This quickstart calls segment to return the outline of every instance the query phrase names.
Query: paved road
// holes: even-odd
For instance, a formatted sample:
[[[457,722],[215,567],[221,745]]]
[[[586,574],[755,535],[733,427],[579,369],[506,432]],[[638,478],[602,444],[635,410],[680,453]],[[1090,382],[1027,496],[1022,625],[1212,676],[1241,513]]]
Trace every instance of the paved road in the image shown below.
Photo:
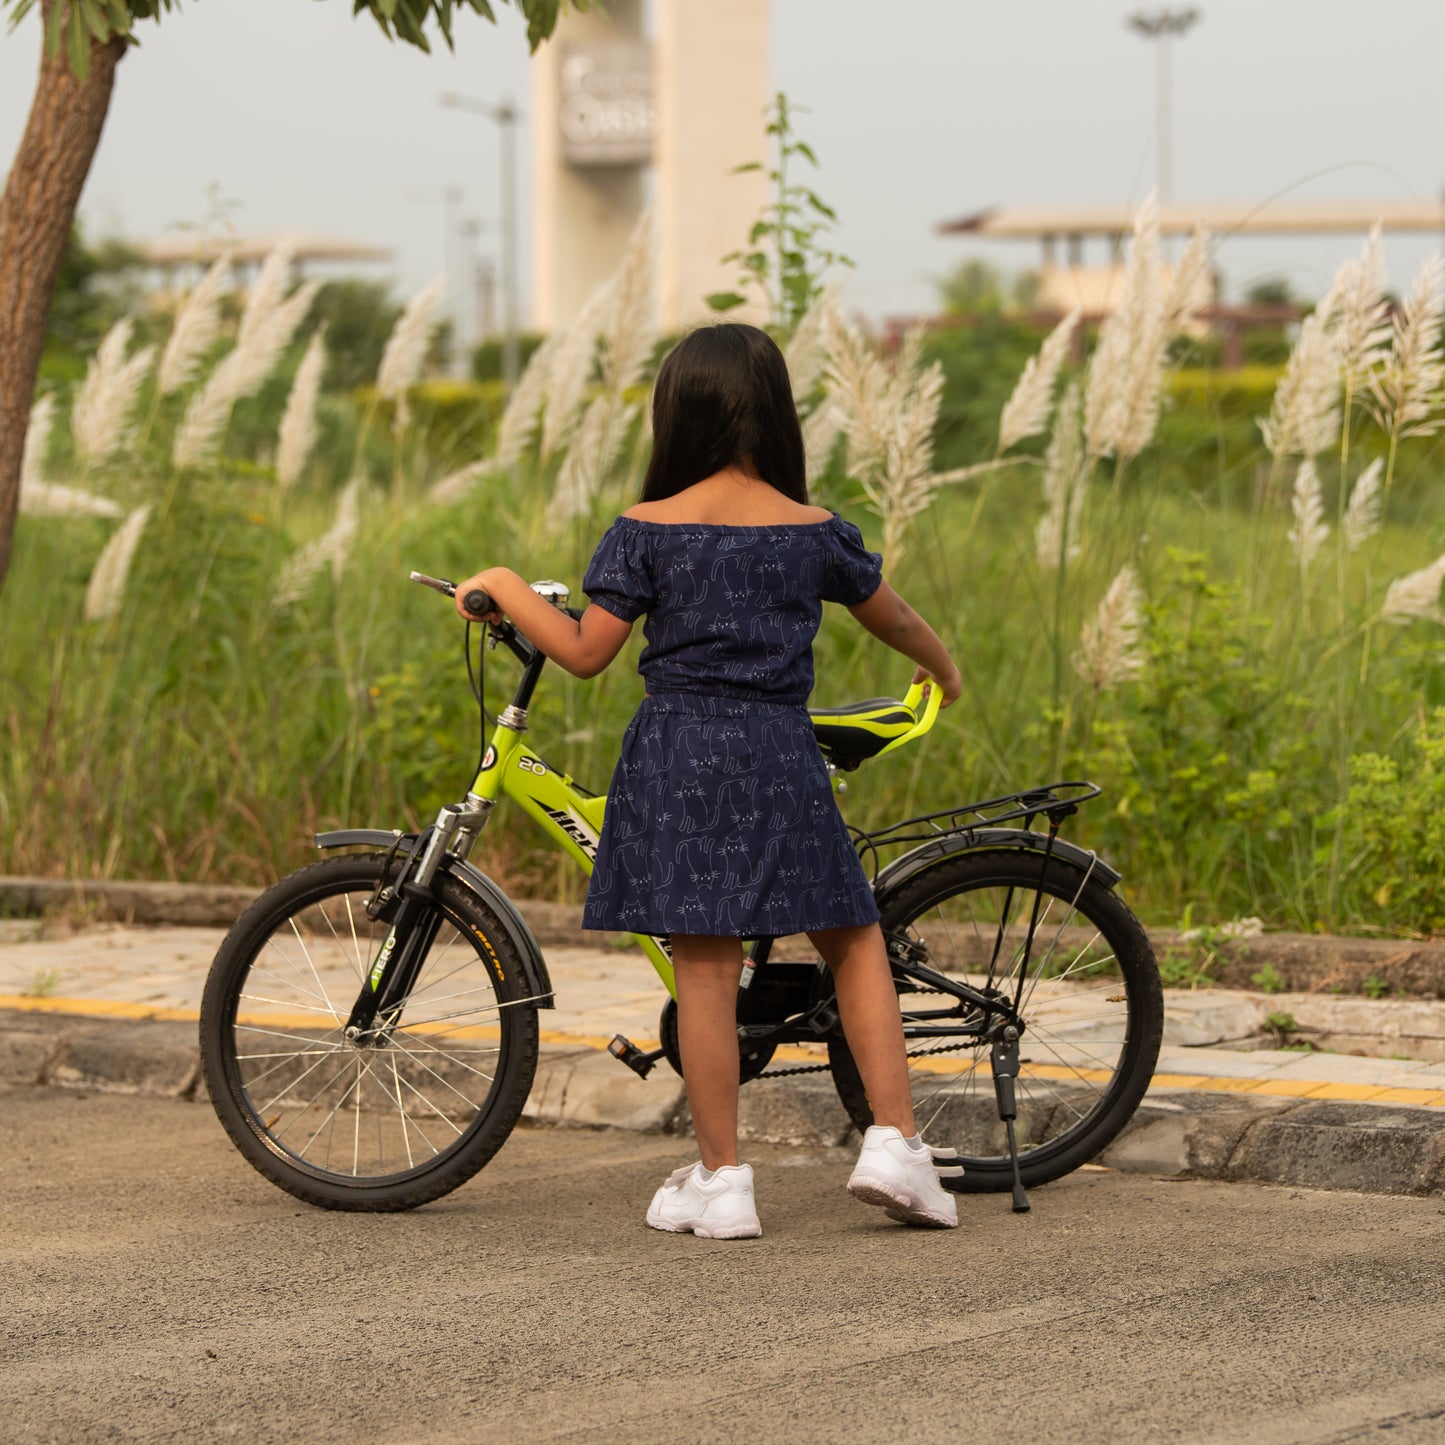
[[[617,1132],[522,1129],[478,1179],[447,1200],[411,1215],[351,1216],[313,1211],[271,1188],[231,1151],[208,1109],[169,1100],[41,1089],[1,1089],[0,1439],[20,1441],[187,1440],[549,1441],[599,1436],[649,1441],[1152,1440],[1284,1442],[1445,1439],[1445,1211],[1439,1199],[1367,1197],[1086,1172],[1036,1194],[1033,1215],[1014,1218],[999,1197],[963,1200],[965,1227],[952,1234],[908,1232],[845,1197],[846,1157],[755,1147],[765,1238],[732,1244],[656,1234],[640,1224],[647,1195],[687,1148],[679,1139]]]

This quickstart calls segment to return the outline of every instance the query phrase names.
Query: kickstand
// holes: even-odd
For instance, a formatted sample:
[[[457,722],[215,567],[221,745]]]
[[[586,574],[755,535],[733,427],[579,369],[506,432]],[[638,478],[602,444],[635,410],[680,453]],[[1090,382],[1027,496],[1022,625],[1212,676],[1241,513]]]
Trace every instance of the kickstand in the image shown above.
[[[1016,1094],[1014,1081],[1019,1072],[1018,1030],[1012,1026],[1006,1026],[1001,1038],[996,1038],[991,1048],[991,1062],[999,1114],[1005,1126],[1013,1175],[1012,1194],[1012,1212],[1017,1213],[1028,1212],[1031,1207],[1020,1176],[1015,1126],[1017,1115]]]

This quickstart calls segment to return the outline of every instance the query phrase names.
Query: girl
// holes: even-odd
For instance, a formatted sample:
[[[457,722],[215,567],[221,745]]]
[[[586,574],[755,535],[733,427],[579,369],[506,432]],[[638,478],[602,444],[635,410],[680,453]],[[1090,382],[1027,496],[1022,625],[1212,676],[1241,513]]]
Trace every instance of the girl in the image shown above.
[[[836,805],[805,707],[813,683],[812,646],[825,600],[845,605],[865,629],[918,664],[915,679],[941,688],[945,707],[962,691],[959,671],[935,633],[881,577],[881,558],[865,550],[858,528],[807,500],[802,436],[783,356],[765,332],[747,325],[723,324],[692,332],[663,361],[652,395],[654,447],[639,503],[614,522],[599,544],[582,584],[592,603],[578,621],[555,609],[508,568],[489,568],[457,586],[458,611],[468,590],[480,586],[519,627],[544,653],[580,678],[595,676],[616,657],[640,616],[648,642],[638,667],[649,688],[622,742],[585,908],[583,926],[670,936],[676,979],[679,1043],[701,1162],[675,1172],[655,1194],[646,1220],[653,1228],[720,1239],[758,1236],[751,1167],[737,1162],[739,1051],[735,1019],[744,938],[806,932],[834,974],[841,1021],[876,1115],[847,1188],[907,1224],[956,1226],[956,1209],[915,1130],[900,1012],[872,894]]]

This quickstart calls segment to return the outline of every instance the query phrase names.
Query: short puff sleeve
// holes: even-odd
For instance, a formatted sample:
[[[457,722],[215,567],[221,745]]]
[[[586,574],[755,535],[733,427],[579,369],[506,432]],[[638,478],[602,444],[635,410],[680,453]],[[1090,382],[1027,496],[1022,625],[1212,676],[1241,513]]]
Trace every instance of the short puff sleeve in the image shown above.
[[[649,549],[644,531],[625,518],[618,518],[600,540],[583,579],[583,590],[592,602],[627,623],[632,623],[653,606],[654,591],[649,562]]]
[[[882,556],[866,550],[861,532],[853,523],[838,518],[824,529],[825,541],[825,562],[821,595],[823,600],[851,607],[865,602],[876,592],[882,581]]]

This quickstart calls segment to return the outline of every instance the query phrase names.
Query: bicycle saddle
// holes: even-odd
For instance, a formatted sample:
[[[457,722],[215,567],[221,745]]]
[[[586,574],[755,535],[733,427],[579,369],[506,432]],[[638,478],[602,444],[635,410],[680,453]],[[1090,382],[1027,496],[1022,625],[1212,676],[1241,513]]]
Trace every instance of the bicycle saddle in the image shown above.
[[[841,770],[850,771],[882,750],[886,745],[912,728],[916,721],[915,713],[900,700],[888,698],[880,698],[836,708],[809,708],[810,719],[821,748],[830,761]]]

